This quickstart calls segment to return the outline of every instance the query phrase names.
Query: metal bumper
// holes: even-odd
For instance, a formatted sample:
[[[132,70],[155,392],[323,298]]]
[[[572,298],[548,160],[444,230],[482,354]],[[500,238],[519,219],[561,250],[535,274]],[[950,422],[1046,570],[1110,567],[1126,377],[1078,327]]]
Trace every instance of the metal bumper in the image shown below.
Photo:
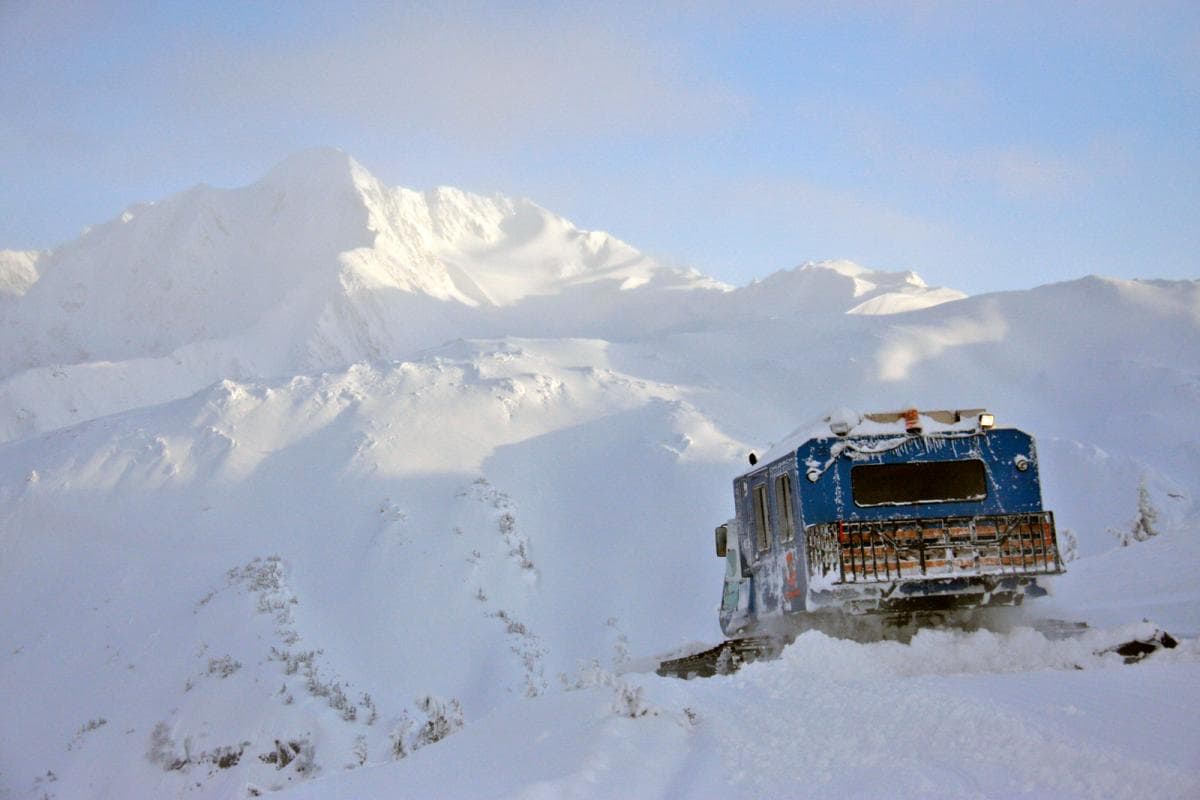
[[[1052,512],[970,517],[914,518],[871,521],[839,521],[806,527],[810,596],[814,606],[840,606],[852,611],[896,611],[1019,604],[1025,594],[1042,594],[1035,578],[1063,573]]]

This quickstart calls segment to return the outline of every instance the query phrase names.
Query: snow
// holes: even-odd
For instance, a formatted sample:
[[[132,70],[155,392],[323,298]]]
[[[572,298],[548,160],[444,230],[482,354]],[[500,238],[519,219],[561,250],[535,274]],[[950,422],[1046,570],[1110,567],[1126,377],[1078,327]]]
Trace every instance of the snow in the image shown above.
[[[37,263],[41,255],[38,251],[24,251],[0,250],[0,303],[6,299],[21,297],[38,279]]]
[[[441,795],[470,798],[517,797],[707,797],[711,796],[912,797],[944,796],[1187,797],[1200,787],[1195,770],[1194,655],[1134,669],[1097,666],[1081,644],[1053,643],[1026,629],[1007,635],[923,632],[910,644],[863,645],[809,632],[792,645],[779,662],[750,665],[734,676],[688,682],[610,675],[603,684],[532,701],[489,717],[443,745],[447,753],[419,752],[408,762],[315,781],[289,794],[299,798],[326,798],[334,788],[348,796]],[[612,712],[613,695],[630,687],[641,690],[645,716],[630,718]],[[1128,716],[1119,709],[1146,708],[1146,713]],[[1160,692],[1179,692],[1166,705]],[[1183,741],[1163,731],[1190,734]]]
[[[129,211],[47,254],[0,253],[0,691],[0,797],[246,797],[279,789],[287,796],[603,797],[940,796],[1190,797],[1199,794],[1200,608],[1200,455],[1194,429],[1200,398],[1200,282],[1083,280],[978,298],[927,286],[912,272],[877,272],[845,261],[810,263],[738,289],[659,264],[608,234],[583,230],[526,200],[386,187],[343,152],[301,152],[247,188],[197,188]],[[907,644],[805,633],[775,661],[750,665],[736,675],[688,682],[653,675],[658,659],[715,644],[723,562],[712,555],[712,527],[731,516],[731,478],[805,420],[828,435],[827,415],[912,408],[983,408],[1036,435],[1046,504],[1077,538],[1080,557],[1045,597],[983,631],[922,631]],[[1095,650],[1159,625],[1182,642],[1131,667]],[[1122,548],[1110,531],[1133,523],[1142,479],[1159,513],[1160,536]],[[428,695],[462,711],[463,726],[435,743]],[[1031,625],[1043,617],[1090,623],[1083,638],[1049,639]]]

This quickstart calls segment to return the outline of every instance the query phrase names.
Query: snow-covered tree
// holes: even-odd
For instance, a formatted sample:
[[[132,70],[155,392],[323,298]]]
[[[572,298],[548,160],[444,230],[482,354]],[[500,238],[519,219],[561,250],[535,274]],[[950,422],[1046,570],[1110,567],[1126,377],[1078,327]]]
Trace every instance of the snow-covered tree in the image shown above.
[[[1109,529],[1121,546],[1127,546],[1134,541],[1143,542],[1159,533],[1156,524],[1158,517],[1158,512],[1151,500],[1144,475],[1139,482],[1138,491],[1138,507],[1137,514],[1132,523],[1122,529]]]
[[[1158,518],[1158,512],[1151,501],[1145,479],[1143,475],[1138,487],[1138,513],[1131,530],[1132,538],[1138,541],[1144,541],[1158,534],[1155,524]]]

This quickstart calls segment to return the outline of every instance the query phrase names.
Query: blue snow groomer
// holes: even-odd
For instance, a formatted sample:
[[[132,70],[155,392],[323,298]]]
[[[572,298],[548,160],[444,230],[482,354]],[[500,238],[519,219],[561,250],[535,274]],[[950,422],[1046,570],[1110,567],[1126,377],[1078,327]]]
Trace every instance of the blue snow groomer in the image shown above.
[[[993,416],[981,409],[858,415],[848,411],[827,418],[828,431],[777,450],[760,464],[751,454],[752,469],[734,480],[736,518],[716,529],[716,553],[728,560],[719,620],[726,635],[766,630],[794,615],[829,610],[855,615],[880,614],[902,618],[957,609],[1020,604],[1024,597],[1046,594],[1037,579],[1063,572],[1052,513],[1042,508],[1037,458],[1032,436],[1015,429],[995,429]]]

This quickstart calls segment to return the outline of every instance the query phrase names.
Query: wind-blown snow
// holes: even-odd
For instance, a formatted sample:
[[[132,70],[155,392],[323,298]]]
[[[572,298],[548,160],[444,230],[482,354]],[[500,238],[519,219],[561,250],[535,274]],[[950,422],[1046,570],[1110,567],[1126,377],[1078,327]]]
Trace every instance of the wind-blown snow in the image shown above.
[[[875,272],[848,262],[811,263],[739,289],[658,264],[608,234],[584,231],[526,200],[387,188],[344,153],[303,152],[245,189],[197,188],[128,213],[47,254],[0,253],[0,685],[8,707],[0,722],[0,797],[155,796],[238,797],[292,786],[294,796],[605,797],[915,796],[1195,796],[1198,788],[1199,480],[1200,282],[1119,281],[1100,277],[979,298],[925,286],[915,274]],[[778,661],[753,665],[733,677],[687,682],[653,676],[658,658],[714,642],[723,563],[712,555],[712,526],[732,515],[730,482],[752,448],[761,454],[799,425],[844,406],[866,411],[912,406],[927,408],[985,407],[1036,435],[1046,501],[1082,556],[1046,597],[987,632],[924,631],[908,645],[802,636]],[[1094,650],[1138,632],[1144,616],[1184,641],[1134,667]],[[1122,548],[1110,531],[1131,524],[1143,480],[1159,513],[1160,536]],[[1027,625],[1039,616],[1091,622],[1091,638],[1050,640]]]

